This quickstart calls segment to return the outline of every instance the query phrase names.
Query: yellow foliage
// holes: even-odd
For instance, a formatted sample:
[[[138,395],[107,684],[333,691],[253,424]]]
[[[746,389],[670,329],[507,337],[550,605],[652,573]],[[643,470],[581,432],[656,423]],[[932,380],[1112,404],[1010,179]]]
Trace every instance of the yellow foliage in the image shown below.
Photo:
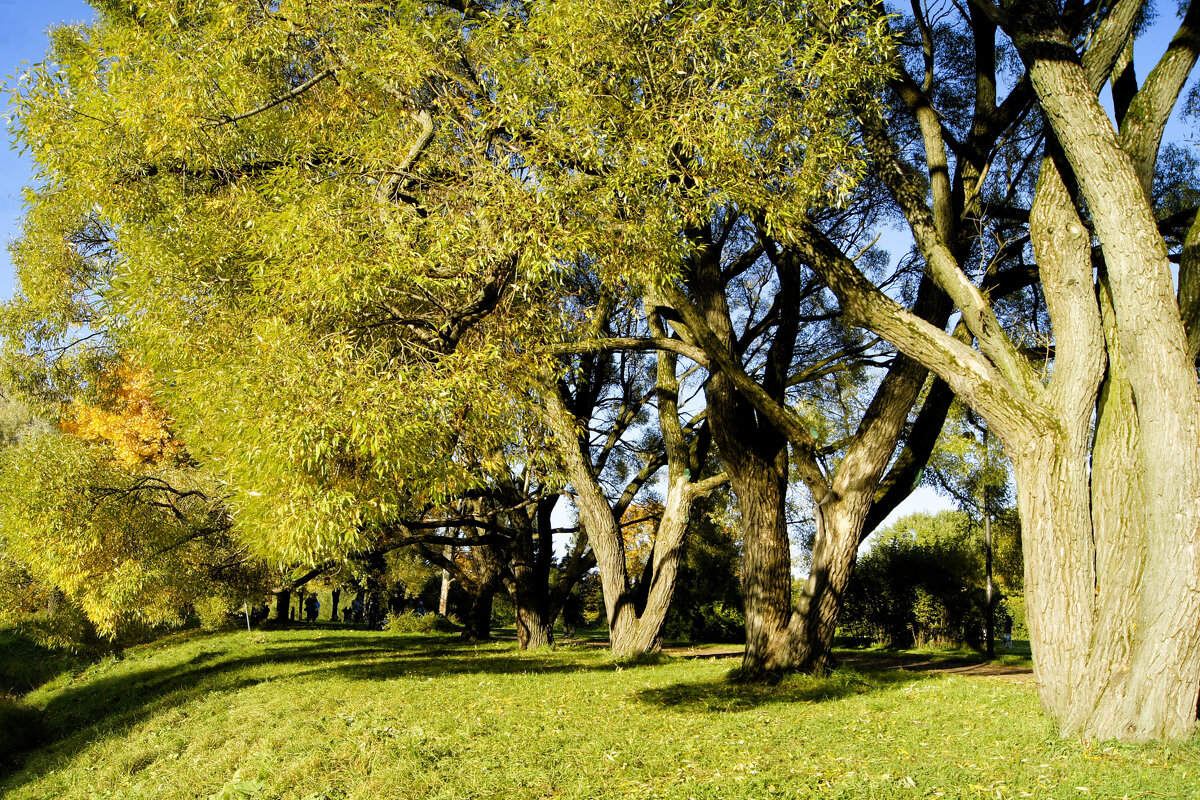
[[[653,551],[658,526],[664,512],[664,505],[656,500],[648,500],[643,502],[630,504],[621,518],[621,533],[625,549],[627,568],[630,576],[635,579],[641,575]]]
[[[171,420],[165,411],[155,403],[151,391],[152,376],[149,371],[125,365],[107,374],[101,393],[111,399],[103,406],[74,403],[64,413],[61,425],[63,431],[93,444],[109,446],[118,465],[131,469],[179,462],[185,458],[185,445],[171,433]]]

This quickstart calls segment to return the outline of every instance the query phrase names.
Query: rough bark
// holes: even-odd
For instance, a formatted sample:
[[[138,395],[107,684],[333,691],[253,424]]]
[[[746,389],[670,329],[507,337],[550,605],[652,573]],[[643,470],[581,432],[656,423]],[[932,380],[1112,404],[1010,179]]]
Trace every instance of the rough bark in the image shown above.
[[[1067,732],[1121,739],[1182,738],[1194,729],[1200,674],[1200,395],[1175,299],[1166,250],[1147,201],[1139,166],[1144,152],[1124,150],[1074,58],[1050,57],[1066,45],[1060,32],[1045,28],[1015,33],[1045,114],[1078,182],[1080,194],[1089,209],[1103,255],[1102,307],[1110,368],[1100,405],[1093,465],[1101,468],[1091,484],[1092,525],[1080,525],[1094,540],[1095,585],[1088,613],[1075,618],[1041,613],[1044,625],[1070,629],[1087,644],[1085,672],[1068,696],[1043,695],[1043,701]],[[1052,601],[1035,592],[1026,601],[1040,608]],[[1158,137],[1153,132],[1139,136],[1156,152]],[[1099,464],[1101,457],[1126,459],[1120,464]]]
[[[548,548],[549,542],[543,540],[543,534],[549,538],[549,513],[539,513],[537,517],[544,518],[545,527],[539,524],[537,531],[532,528],[528,515],[524,515],[524,530],[520,531],[514,544],[508,565],[508,575],[506,585],[514,605],[518,641],[521,649],[549,646],[553,644],[553,630],[554,614],[551,607],[548,564],[541,551]]]
[[[1049,5],[1014,3],[1002,10],[979,4],[1005,26],[1028,67],[1029,80],[1048,125],[1048,149],[1028,223],[1055,336],[1054,374],[1044,382],[1013,361],[1013,350],[976,294],[963,285],[964,272],[941,252],[925,203],[894,171],[883,176],[912,225],[933,274],[961,308],[979,349],[970,348],[905,313],[845,261],[827,260],[822,267],[850,315],[938,373],[998,433],[1013,464],[1023,524],[1026,602],[1041,701],[1064,734],[1131,740],[1186,738],[1195,728],[1200,670],[1200,394],[1163,241],[1148,203],[1146,175],[1183,73],[1194,63],[1195,35],[1185,29],[1160,64],[1159,77],[1128,100],[1120,137],[1095,97],[1123,49],[1131,26],[1130,4],[1121,2],[1099,28],[1097,44],[1081,62],[1062,18]],[[885,129],[868,118],[863,128],[873,155],[894,163]],[[1090,232],[1076,209],[1086,208]],[[1196,18],[1193,2],[1183,27]]]
[[[494,595],[498,587],[498,583],[483,583],[473,587],[469,595],[468,604],[463,622],[463,629],[460,634],[461,638],[467,641],[485,641],[491,638],[491,620]]]
[[[585,422],[569,406],[570,391],[563,381],[545,382],[544,416],[559,445],[584,530],[593,551],[602,586],[612,654],[619,660],[627,660],[661,648],[663,624],[674,592],[691,505],[725,480],[723,475],[693,481],[692,470],[700,470],[679,419],[678,399],[677,358],[674,352],[661,351],[657,354],[656,385],[659,429],[663,437],[667,475],[666,500],[645,574],[636,583],[629,575],[619,521],[632,496],[629,492],[614,502],[606,494],[600,482]],[[661,336],[665,331],[652,310],[649,315],[651,328]],[[590,412],[593,402],[576,403]],[[642,480],[648,479],[654,471],[643,470]]]
[[[1184,239],[1180,258],[1178,299],[1188,339],[1188,357],[1194,363],[1200,355],[1200,212],[1195,217]]]

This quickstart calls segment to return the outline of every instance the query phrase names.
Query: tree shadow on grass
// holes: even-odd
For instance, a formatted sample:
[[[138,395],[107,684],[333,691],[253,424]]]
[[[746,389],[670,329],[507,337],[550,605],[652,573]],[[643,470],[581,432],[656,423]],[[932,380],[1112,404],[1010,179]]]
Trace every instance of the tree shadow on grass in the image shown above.
[[[931,676],[902,671],[861,672],[843,668],[823,677],[794,674],[785,676],[778,683],[738,683],[728,677],[699,682],[681,683],[641,691],[634,696],[641,702],[683,712],[715,713],[744,711],[775,704],[805,704],[825,702],[893,687],[908,685],[926,679]]]
[[[216,694],[227,694],[264,683],[325,675],[342,679],[370,681],[408,677],[419,678],[477,674],[563,673],[613,669],[602,662],[583,663],[556,656],[552,652],[528,654],[489,647],[481,648],[444,637],[414,637],[322,635],[305,641],[281,640],[278,644],[259,639],[250,653],[230,639],[225,646],[205,647],[192,657],[173,664],[130,669],[111,676],[81,680],[77,686],[69,686],[51,696],[43,711],[45,735],[39,743],[41,749],[24,754],[0,754],[0,796],[68,761],[96,740],[121,734],[156,713]]]

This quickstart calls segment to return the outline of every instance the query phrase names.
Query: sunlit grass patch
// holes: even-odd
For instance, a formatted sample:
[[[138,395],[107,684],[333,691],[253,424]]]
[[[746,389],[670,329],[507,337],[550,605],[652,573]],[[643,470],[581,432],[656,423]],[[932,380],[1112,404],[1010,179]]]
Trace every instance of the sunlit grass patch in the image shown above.
[[[5,798],[250,798],[299,800],[369,798],[814,798],[907,797],[1050,798],[1191,796],[1200,767],[1198,746],[1110,747],[1058,741],[1039,711],[1031,682],[901,671],[839,670],[826,677],[787,676],[774,686],[738,685],[727,680],[733,662],[669,658],[648,667],[615,665],[605,651],[585,646],[520,654],[512,644],[464,645],[452,637],[318,630],[183,637],[96,664],[80,676],[62,677],[31,694],[28,701],[45,710],[50,745],[27,756],[23,768],[0,785]]]

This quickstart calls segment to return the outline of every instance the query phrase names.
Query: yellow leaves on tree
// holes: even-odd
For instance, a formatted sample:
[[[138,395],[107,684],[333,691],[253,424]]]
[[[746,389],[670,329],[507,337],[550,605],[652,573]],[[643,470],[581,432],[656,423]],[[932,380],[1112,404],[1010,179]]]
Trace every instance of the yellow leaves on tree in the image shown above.
[[[117,464],[130,469],[177,463],[186,458],[185,445],[171,433],[171,420],[165,411],[155,403],[151,391],[152,376],[148,370],[127,366],[122,366],[104,375],[99,394],[107,399],[102,405],[72,404],[65,411],[61,425],[63,431],[90,443],[109,447]]]
[[[641,576],[646,565],[652,555],[658,526],[664,512],[664,505],[656,500],[651,499],[638,503],[629,504],[621,519],[621,533],[625,549],[627,568],[630,576],[635,579]]]

